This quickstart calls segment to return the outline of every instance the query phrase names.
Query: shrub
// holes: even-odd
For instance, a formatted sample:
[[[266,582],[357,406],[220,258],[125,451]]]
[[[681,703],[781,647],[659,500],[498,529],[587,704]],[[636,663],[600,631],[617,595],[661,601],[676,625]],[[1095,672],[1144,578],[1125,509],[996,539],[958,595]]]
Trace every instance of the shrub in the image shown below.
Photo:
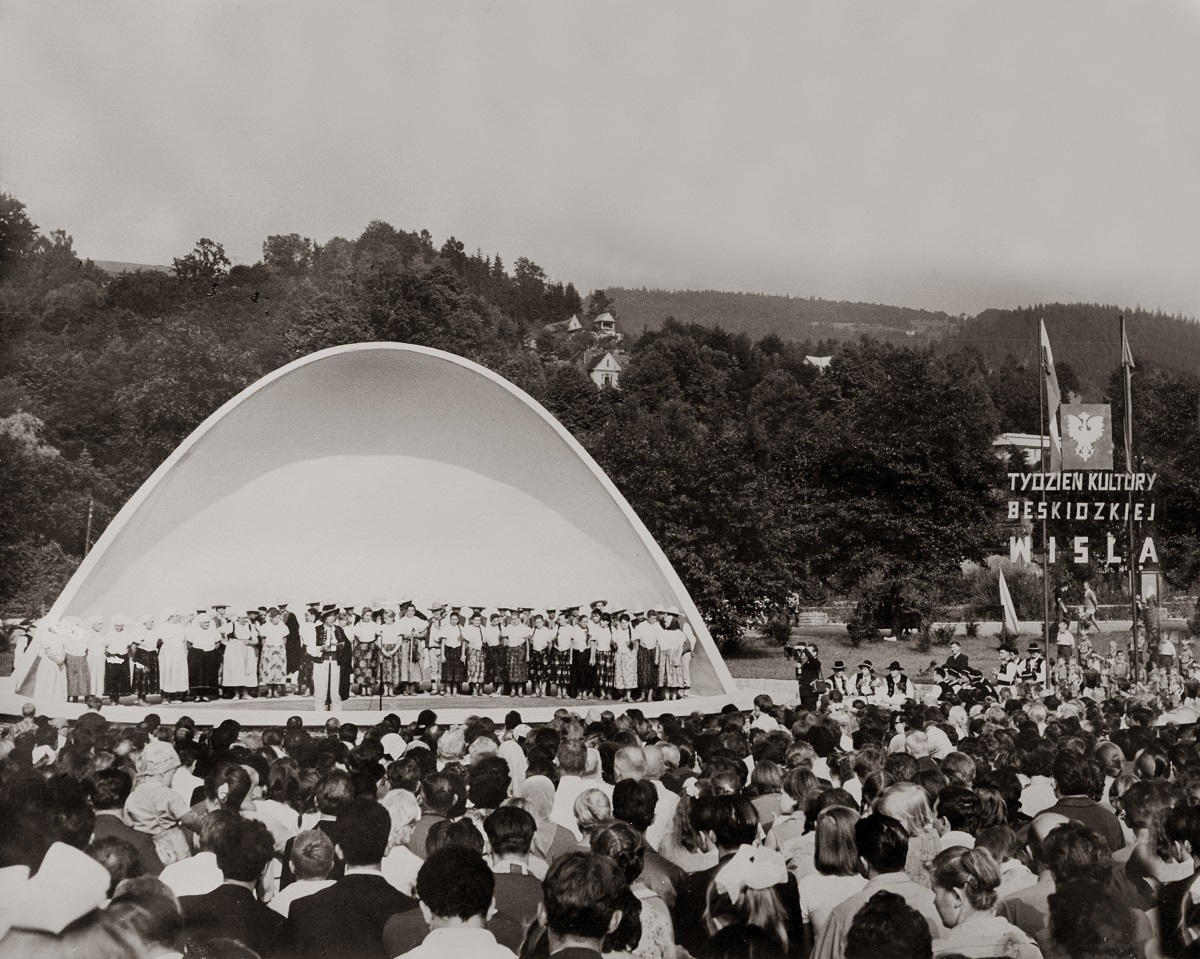
[[[762,633],[780,645],[785,645],[790,641],[792,628],[788,617],[784,616],[774,616],[766,622],[762,628]]]
[[[973,617],[968,617],[965,623],[965,633],[968,638],[977,638],[979,634],[979,622]]]
[[[933,628],[932,633],[932,637],[933,645],[941,647],[948,646],[953,641],[956,631],[953,624],[944,624]]]
[[[1043,616],[1043,602],[1041,576],[1030,568],[1003,563],[1000,567],[974,570],[966,576],[968,597],[964,613],[972,619],[1003,620],[999,594],[999,575],[1002,567],[1018,618],[1024,620],[1040,620]]]

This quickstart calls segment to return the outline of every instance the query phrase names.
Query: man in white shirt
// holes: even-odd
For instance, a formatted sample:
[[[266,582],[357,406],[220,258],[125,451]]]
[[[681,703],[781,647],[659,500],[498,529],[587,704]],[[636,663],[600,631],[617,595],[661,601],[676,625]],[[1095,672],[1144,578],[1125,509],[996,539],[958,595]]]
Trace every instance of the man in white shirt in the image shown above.
[[[290,860],[296,880],[274,896],[269,903],[270,908],[285,917],[289,916],[291,904],[296,900],[320,891],[333,885],[335,881],[328,878],[334,863],[334,844],[325,832],[315,829],[299,834],[293,845]]]
[[[472,959],[515,959],[514,952],[497,942],[494,935],[486,927],[487,914],[493,899],[496,878],[482,856],[472,850],[458,846],[446,846],[426,860],[418,873],[417,888],[420,909],[431,930],[424,941],[403,955],[417,959],[442,959],[449,956],[463,956]]]
[[[658,795],[654,819],[644,834],[648,845],[657,850],[659,846],[673,822],[680,797],[662,784],[661,779],[666,770],[666,765],[661,748],[656,745],[643,746],[645,765],[644,778],[653,784]],[[634,776],[616,777],[619,781],[623,778],[639,778]]]

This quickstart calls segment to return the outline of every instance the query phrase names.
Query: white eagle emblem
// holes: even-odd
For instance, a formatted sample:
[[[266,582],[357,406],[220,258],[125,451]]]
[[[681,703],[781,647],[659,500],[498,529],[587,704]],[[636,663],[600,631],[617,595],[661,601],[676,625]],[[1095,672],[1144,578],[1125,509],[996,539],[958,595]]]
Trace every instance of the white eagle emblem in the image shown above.
[[[1078,454],[1083,461],[1088,461],[1094,455],[1096,443],[1101,439],[1104,429],[1104,419],[1100,416],[1091,415],[1086,412],[1082,412],[1078,414],[1067,414],[1067,433],[1075,441]]]

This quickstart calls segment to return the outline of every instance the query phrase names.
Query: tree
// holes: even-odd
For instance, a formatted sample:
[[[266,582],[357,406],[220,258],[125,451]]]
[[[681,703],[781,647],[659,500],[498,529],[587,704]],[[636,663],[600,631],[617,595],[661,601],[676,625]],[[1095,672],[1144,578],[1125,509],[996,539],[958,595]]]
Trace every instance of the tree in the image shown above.
[[[0,193],[0,280],[4,279],[14,264],[29,253],[38,237],[38,227],[29,220],[23,203],[9,194]]]
[[[587,314],[589,318],[594,318],[606,312],[612,314],[615,319],[619,318],[615,308],[615,300],[603,289],[597,289],[590,294],[588,303]]]
[[[312,264],[315,252],[313,240],[306,237],[302,238],[299,234],[293,233],[286,235],[270,235],[263,244],[263,264],[273,271],[283,275],[292,276],[306,272]]]
[[[177,278],[188,281],[215,281],[225,277],[231,264],[223,249],[223,245],[208,238],[201,238],[197,242],[192,252],[181,258],[173,258],[173,270]]]

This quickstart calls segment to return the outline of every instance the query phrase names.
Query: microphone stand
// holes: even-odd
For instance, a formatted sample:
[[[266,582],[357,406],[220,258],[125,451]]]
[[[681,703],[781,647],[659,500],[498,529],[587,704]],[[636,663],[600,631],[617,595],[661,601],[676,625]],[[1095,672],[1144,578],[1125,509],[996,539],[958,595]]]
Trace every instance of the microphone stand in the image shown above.
[[[327,679],[326,712],[331,711],[332,701],[332,660],[328,658],[326,646],[329,632],[329,627],[325,627],[326,635],[323,639],[322,646],[322,653],[326,656],[327,668]]]
[[[375,673],[378,686],[378,692],[379,710],[382,710],[383,691],[382,668],[383,664],[382,660],[383,656],[382,649],[382,636],[377,633],[375,645],[376,647],[376,668]]]

